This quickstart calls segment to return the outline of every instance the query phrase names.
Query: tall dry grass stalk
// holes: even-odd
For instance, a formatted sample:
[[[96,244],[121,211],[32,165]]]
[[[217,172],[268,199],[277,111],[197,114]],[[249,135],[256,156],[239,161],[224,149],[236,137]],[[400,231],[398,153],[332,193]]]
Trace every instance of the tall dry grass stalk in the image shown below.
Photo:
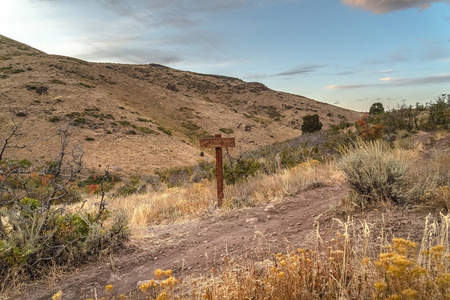
[[[196,218],[206,214],[213,210],[216,204],[216,192],[215,183],[206,180],[187,187],[179,188],[173,188],[160,192],[150,192],[145,194],[111,198],[107,198],[108,210],[125,210],[129,217],[129,224],[134,231],[150,224],[170,222],[174,222],[179,220]],[[257,203],[275,201],[283,197],[294,195],[303,190],[318,187],[325,184],[334,184],[343,182],[344,178],[343,173],[339,171],[336,164],[332,162],[325,164],[321,164],[317,161],[312,160],[280,173],[271,175],[259,175],[233,185],[226,186],[224,206],[222,210],[248,205],[253,205]],[[87,202],[84,209],[95,210],[95,198]]]
[[[268,257],[261,256],[256,260],[246,258],[237,260],[225,256],[221,267],[212,268],[209,276],[205,278],[190,278],[181,281],[171,277],[171,271],[155,270],[155,278],[143,283],[139,287],[139,291],[114,298],[112,287],[108,285],[110,299],[187,299],[208,299],[212,300],[233,299],[407,299],[448,299],[450,295],[450,256],[448,238],[450,215],[441,215],[439,220],[431,222],[426,219],[421,247],[415,242],[395,237],[389,242],[375,233],[366,221],[356,222],[350,218],[346,222],[337,220],[340,228],[331,240],[323,242],[323,238],[319,237],[317,247],[313,249],[294,249]],[[158,281],[162,274],[166,274],[167,279]],[[379,240],[383,241],[378,245],[372,241]],[[256,242],[255,247],[264,247]]]
[[[450,216],[441,214],[441,220],[426,223],[421,247],[415,242],[399,238],[388,241],[382,236],[375,237],[368,222],[357,223],[350,218],[346,222],[338,221],[341,227],[334,238],[327,242],[320,242],[315,250],[298,249],[278,254],[264,260],[256,262],[250,260],[230,262],[226,261],[220,272],[212,272],[210,279],[199,294],[205,299],[370,299],[448,299],[450,295],[450,255],[448,243],[448,230],[450,222]]]

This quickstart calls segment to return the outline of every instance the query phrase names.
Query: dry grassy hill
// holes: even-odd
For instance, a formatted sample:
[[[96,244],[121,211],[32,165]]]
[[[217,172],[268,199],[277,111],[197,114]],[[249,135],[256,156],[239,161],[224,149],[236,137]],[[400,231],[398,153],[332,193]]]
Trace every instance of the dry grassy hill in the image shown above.
[[[236,78],[201,74],[177,70],[156,64],[142,65],[129,65],[106,63],[92,63],[64,56],[50,55],[0,35],[0,139],[6,134],[13,118],[17,121],[24,119],[22,142],[32,142],[32,146],[22,150],[15,149],[7,155],[17,158],[27,158],[33,160],[51,160],[57,153],[58,137],[56,133],[58,127],[73,124],[72,144],[80,144],[85,152],[85,164],[90,170],[109,165],[115,171],[121,171],[127,174],[150,172],[157,168],[194,164],[201,158],[197,139],[221,132],[226,136],[236,136],[237,152],[288,139],[299,135],[303,115],[318,113],[325,128],[343,121],[353,122],[359,117],[359,113],[316,101],[297,95],[274,91],[259,83],[245,82]]]

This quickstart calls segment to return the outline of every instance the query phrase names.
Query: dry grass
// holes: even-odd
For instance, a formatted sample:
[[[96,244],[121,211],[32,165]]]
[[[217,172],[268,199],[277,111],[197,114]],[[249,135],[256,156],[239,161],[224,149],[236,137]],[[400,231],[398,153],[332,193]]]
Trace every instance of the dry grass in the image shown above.
[[[276,254],[271,257],[262,258],[258,261],[248,260],[235,261],[224,257],[224,265],[218,269],[212,269],[209,277],[192,280],[178,280],[172,276],[171,271],[155,270],[155,278],[141,284],[138,290],[127,295],[115,295],[112,286],[106,286],[106,299],[229,299],[412,299],[448,299],[450,295],[450,257],[448,235],[450,215],[441,215],[440,220],[432,222],[426,220],[421,244],[396,237],[389,242],[381,236],[377,239],[382,241],[377,245],[370,241],[378,238],[371,233],[370,226],[365,222],[363,227],[350,219],[346,222],[340,222],[341,228],[329,242],[324,242],[319,234],[316,250],[298,249]],[[56,299],[62,299],[60,294],[56,294]]]
[[[129,217],[129,224],[135,233],[144,226],[151,224],[174,222],[179,220],[196,218],[211,212],[216,205],[216,192],[215,183],[206,180],[188,187],[167,189],[161,192],[150,192],[146,194],[112,198],[107,199],[109,210],[125,210]],[[335,163],[320,164],[312,160],[280,173],[272,175],[260,175],[236,184],[225,187],[224,211],[232,208],[279,200],[284,197],[294,195],[303,190],[317,187],[326,184],[335,184],[344,181],[343,173],[339,171]],[[90,199],[85,206],[88,211],[95,210],[95,203],[98,199]]]
[[[380,206],[384,203],[393,203],[405,205],[411,205],[448,211],[450,207],[450,200],[448,189],[450,182],[450,173],[448,169],[450,162],[450,152],[442,151],[425,154],[419,147],[411,149],[391,148],[388,144],[381,141],[367,142],[359,140],[354,146],[344,149],[340,165],[343,170],[352,191],[344,202],[350,210],[353,207],[363,208]]]

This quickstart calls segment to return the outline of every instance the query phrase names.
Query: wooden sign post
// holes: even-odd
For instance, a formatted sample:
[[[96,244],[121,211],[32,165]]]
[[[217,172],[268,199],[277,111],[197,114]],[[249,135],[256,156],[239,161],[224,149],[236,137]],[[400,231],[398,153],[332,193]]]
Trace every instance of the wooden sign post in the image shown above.
[[[218,207],[222,207],[223,195],[224,197],[223,186],[223,179],[224,181],[223,172],[222,149],[223,148],[231,147],[235,147],[235,138],[222,138],[221,134],[215,134],[215,138],[204,139],[200,140],[200,148],[216,148],[216,165],[217,189]]]

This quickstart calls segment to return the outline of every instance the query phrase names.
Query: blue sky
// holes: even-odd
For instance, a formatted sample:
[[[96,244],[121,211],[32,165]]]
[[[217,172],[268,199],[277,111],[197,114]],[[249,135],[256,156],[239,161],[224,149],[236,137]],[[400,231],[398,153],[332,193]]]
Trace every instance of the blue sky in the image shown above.
[[[127,63],[158,63],[182,70],[238,77],[247,81],[259,81],[274,89],[301,95],[332,104],[356,110],[368,110],[372,103],[381,102],[389,109],[401,104],[424,103],[443,93],[450,93],[450,0],[221,0],[0,0],[0,33],[49,53],[71,56],[91,61]]]

